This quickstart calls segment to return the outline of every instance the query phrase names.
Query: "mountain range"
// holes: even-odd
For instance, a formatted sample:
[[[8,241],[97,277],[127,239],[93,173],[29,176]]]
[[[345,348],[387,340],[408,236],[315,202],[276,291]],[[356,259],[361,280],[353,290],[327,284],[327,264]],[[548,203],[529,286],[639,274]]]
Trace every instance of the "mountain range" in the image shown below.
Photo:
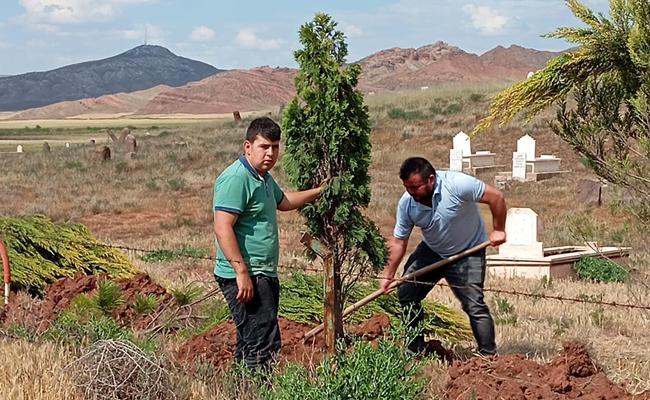
[[[108,94],[137,91],[163,84],[170,86],[180,86],[192,81],[196,81],[221,71],[209,64],[177,56],[163,46],[143,45],[109,58],[75,64],[44,72],[33,72],[0,78],[0,111],[13,111],[42,106],[62,101],[96,97]]]
[[[132,114],[136,115],[186,113],[198,114],[261,110],[285,104],[295,95],[294,79],[297,73],[297,69],[262,67],[244,70],[224,71],[203,63],[176,56],[164,47],[146,45],[137,47],[112,58],[73,65],[46,72],[17,75],[0,79],[0,111],[28,109],[11,116],[18,119],[44,119],[106,114]],[[394,48],[382,50],[357,61],[363,67],[358,87],[363,93],[415,89],[449,83],[491,83],[506,84],[524,79],[528,72],[543,68],[546,62],[561,53],[534,50],[514,45],[506,48],[499,46],[479,56],[443,42],[435,43],[417,48]],[[33,108],[39,101],[43,107]]]

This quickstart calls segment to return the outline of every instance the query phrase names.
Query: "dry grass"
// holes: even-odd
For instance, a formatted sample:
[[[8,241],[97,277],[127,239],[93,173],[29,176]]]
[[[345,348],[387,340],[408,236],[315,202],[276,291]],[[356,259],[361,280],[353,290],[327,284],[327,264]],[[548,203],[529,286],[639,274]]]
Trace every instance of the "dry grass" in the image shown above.
[[[20,159],[0,155],[0,168],[3,172],[0,205],[0,214],[44,213],[58,220],[81,222],[89,226],[98,237],[109,242],[144,248],[179,248],[186,245],[213,250],[211,203],[215,176],[235,159],[240,150],[246,123],[219,122],[167,127],[155,137],[144,137],[141,130],[135,130],[140,149],[136,160],[114,160],[103,163],[93,160],[90,146],[48,153],[27,153]],[[562,166],[573,173],[542,182],[516,184],[505,192],[509,207],[530,207],[539,214],[542,239],[546,245],[577,244],[583,239],[597,239],[605,243],[627,243],[634,247],[633,267],[637,269],[637,278],[628,284],[599,284],[571,281],[558,281],[545,285],[539,281],[490,279],[490,287],[573,297],[581,296],[625,303],[650,304],[650,292],[646,283],[650,265],[648,245],[643,241],[647,234],[635,226],[629,214],[614,207],[591,208],[575,202],[577,179],[591,175],[570,148],[539,119],[524,127],[518,120],[499,130],[494,128],[473,141],[474,150],[493,150],[507,171],[517,138],[527,132],[537,139],[538,153],[553,153],[562,157]],[[497,324],[498,342],[502,353],[523,352],[540,361],[547,360],[559,352],[562,341],[575,337],[589,344],[595,357],[611,378],[636,392],[650,387],[650,316],[640,311],[511,296],[488,294],[487,299],[496,313],[506,302],[514,307],[517,321]],[[485,94],[489,88],[451,89],[410,93],[394,97],[372,96],[367,98],[374,126],[372,136],[372,200],[367,212],[387,238],[392,232],[396,201],[404,190],[397,176],[399,165],[404,158],[415,155],[427,157],[438,167],[446,168],[452,135],[462,129],[468,133],[487,110],[487,98],[471,94]],[[166,286],[173,286],[183,279],[212,285],[212,261],[179,260],[161,263],[145,263],[136,259],[136,264]],[[298,240],[303,224],[299,213],[280,213],[280,227],[282,264],[300,256],[302,250]],[[392,106],[407,110],[429,110],[436,97],[452,97],[463,104],[462,112],[409,119],[391,119],[386,115]],[[189,379],[181,373],[174,378],[182,381],[188,398],[229,398],[218,376]],[[18,342],[17,347],[4,344],[3,352],[21,358],[47,357],[50,361],[37,363],[45,368],[68,357],[61,349]],[[448,304],[457,305],[448,288],[435,288],[432,295]],[[48,390],[52,397],[64,398],[66,388],[62,379]],[[426,374],[438,377],[444,375],[444,367],[434,366]],[[285,181],[280,163],[273,172],[282,185]],[[489,210],[481,207],[487,226],[491,225]],[[48,349],[49,355],[35,355],[34,347]],[[591,237],[576,237],[575,231],[587,231]],[[490,183],[495,175],[491,173],[479,177]],[[430,393],[440,393],[433,382]],[[410,246],[418,244],[415,236]]]
[[[70,377],[64,372],[64,368],[72,359],[72,355],[64,348],[48,343],[31,343],[24,340],[14,340],[0,339],[0,397],[7,400],[35,400],[66,399],[74,400],[81,399],[75,391]]]

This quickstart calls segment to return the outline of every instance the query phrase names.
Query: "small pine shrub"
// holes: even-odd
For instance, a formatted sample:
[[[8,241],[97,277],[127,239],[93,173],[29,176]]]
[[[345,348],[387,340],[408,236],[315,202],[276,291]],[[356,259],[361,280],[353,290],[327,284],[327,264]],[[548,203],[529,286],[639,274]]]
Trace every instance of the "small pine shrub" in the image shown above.
[[[98,284],[98,290],[95,298],[96,306],[106,314],[110,314],[113,310],[124,303],[124,299],[122,297],[121,288],[115,281],[105,280]]]
[[[595,257],[584,257],[574,264],[574,268],[579,278],[599,282],[625,282],[629,276],[629,271],[617,264],[605,258]]]
[[[171,289],[171,293],[175,300],[178,306],[182,306],[187,305],[191,303],[199,297],[203,292],[202,288],[190,283],[176,288]]]
[[[154,294],[150,294],[146,295],[138,293],[135,297],[133,305],[133,308],[136,313],[140,315],[146,315],[154,311],[158,306],[158,297]]]

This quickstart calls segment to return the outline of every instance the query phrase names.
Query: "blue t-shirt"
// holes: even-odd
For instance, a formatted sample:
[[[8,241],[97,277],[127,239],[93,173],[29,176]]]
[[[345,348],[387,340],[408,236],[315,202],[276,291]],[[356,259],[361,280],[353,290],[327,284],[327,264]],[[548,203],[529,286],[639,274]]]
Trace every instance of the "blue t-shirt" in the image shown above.
[[[456,171],[442,171],[436,173],[436,179],[431,208],[415,201],[406,191],[398,203],[394,236],[399,239],[407,239],[410,235],[414,226],[421,227],[424,242],[434,251],[443,257],[448,257],[487,240],[484,224],[479,212],[478,203],[481,199],[485,190],[485,183],[471,176]]]

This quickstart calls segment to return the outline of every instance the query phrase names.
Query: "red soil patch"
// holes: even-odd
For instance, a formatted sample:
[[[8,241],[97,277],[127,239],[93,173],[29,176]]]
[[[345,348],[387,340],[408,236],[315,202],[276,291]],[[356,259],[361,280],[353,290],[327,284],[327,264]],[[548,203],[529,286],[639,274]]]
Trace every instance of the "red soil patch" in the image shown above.
[[[178,360],[191,361],[200,360],[210,362],[218,368],[229,368],[233,361],[233,355],[236,343],[236,330],[231,320],[218,325],[208,331],[189,340],[177,351]],[[306,365],[314,365],[321,361],[325,353],[325,344],[321,334],[303,343],[303,335],[313,327],[312,326],[291,321],[279,317],[279,323],[282,341],[282,347],[280,353],[280,362],[296,362]],[[372,341],[382,336],[385,330],[390,324],[388,316],[384,314],[378,314],[362,324],[350,328],[348,333]]]
[[[4,326],[15,324],[41,332],[47,329],[52,321],[63,311],[69,307],[72,300],[77,296],[84,293],[91,294],[97,290],[98,282],[109,278],[104,275],[97,276],[89,275],[82,275],[72,278],[63,278],[45,287],[45,296],[43,300],[32,299],[24,295],[15,296],[14,300],[5,311]],[[120,284],[123,303],[113,311],[112,316],[122,325],[136,328],[144,328],[151,319],[151,315],[138,315],[131,306],[134,302],[137,294],[144,295],[153,294],[158,297],[158,308],[163,307],[164,303],[171,297],[163,287],[153,282],[149,276],[143,273],[139,273],[130,278],[115,279],[115,283]]]
[[[521,354],[499,356],[488,358],[477,357],[463,362],[455,362],[449,370],[445,393],[449,399],[599,399],[605,400],[624,399],[650,399],[650,392],[634,396],[629,394],[621,387],[609,380],[600,367],[594,363],[583,344],[571,342],[565,344],[562,352],[548,364],[544,365],[527,359]]]

